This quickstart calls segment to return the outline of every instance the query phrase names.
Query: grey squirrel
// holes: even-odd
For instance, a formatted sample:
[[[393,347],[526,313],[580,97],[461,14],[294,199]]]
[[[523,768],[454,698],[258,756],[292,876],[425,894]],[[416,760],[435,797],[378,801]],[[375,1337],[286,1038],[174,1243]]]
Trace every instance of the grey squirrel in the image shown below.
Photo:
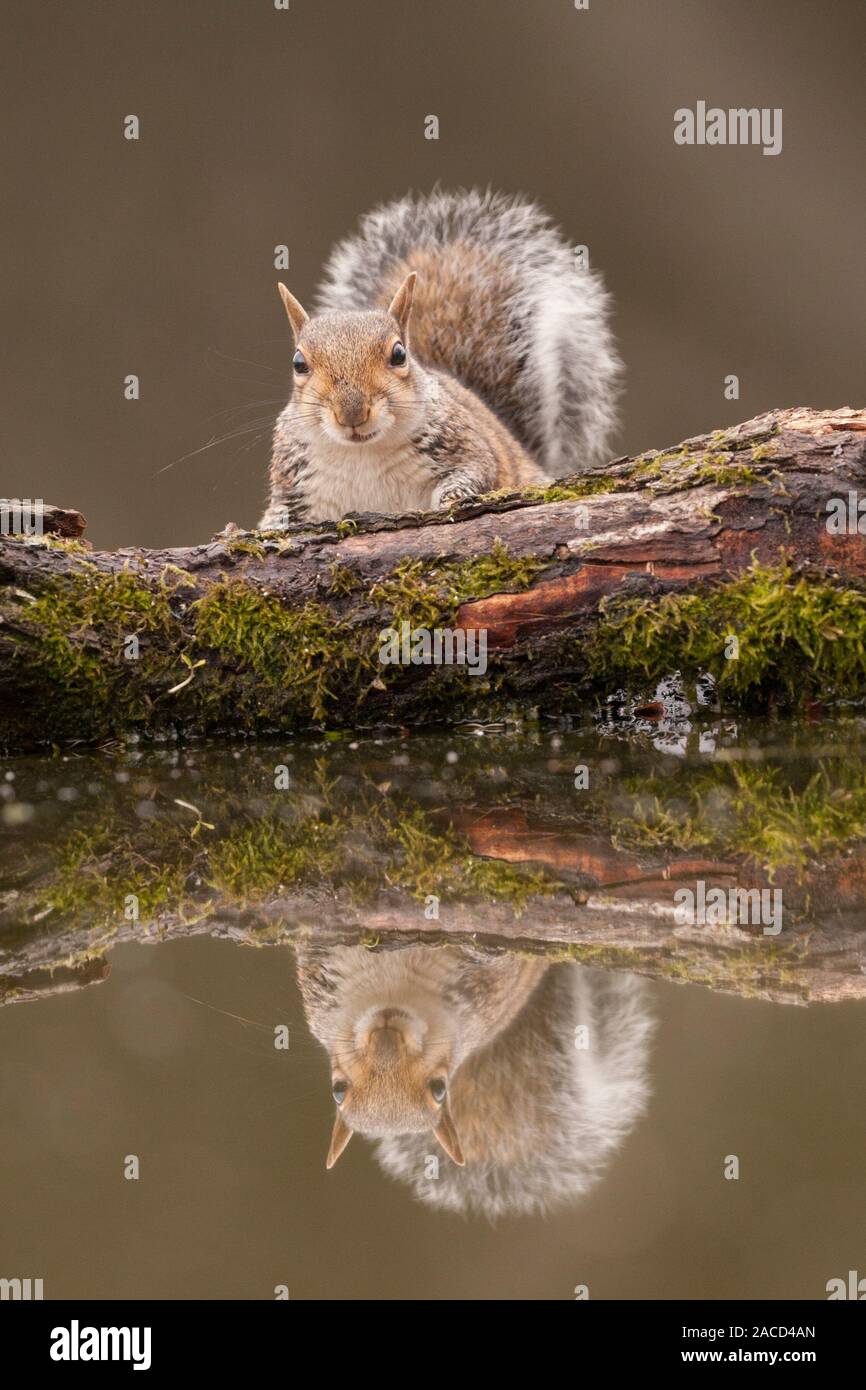
[[[440,509],[483,492],[525,487],[586,469],[604,459],[613,425],[620,367],[608,324],[608,298],[597,272],[577,269],[573,252],[538,206],[519,197],[475,191],[435,192],[427,196],[404,198],[366,214],[357,233],[336,247],[327,266],[315,313],[311,317],[283,284],[279,288],[294,336],[293,393],[275,425],[268,505],[260,524],[263,530],[281,529],[290,522],[337,520],[349,512],[395,513]]]
[[[576,1200],[590,1187],[643,1112],[648,1096],[647,1063],[652,1030],[646,983],[634,976],[507,954],[491,955],[467,946],[406,947],[373,953],[364,946],[318,946],[307,942],[297,948],[298,979],[309,1027],[329,1054],[336,1111],[327,1162],[332,1167],[356,1132],[374,1138],[379,1162],[388,1173],[407,1182],[420,1200],[437,1207],[494,1217],[543,1212]]]

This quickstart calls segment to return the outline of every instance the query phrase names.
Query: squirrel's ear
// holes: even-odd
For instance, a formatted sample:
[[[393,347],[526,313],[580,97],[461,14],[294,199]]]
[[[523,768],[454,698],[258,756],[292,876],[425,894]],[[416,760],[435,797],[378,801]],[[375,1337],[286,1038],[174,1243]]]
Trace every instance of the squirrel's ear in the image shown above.
[[[348,1144],[353,1132],[348,1126],[339,1111],[336,1116],[331,1138],[329,1150],[326,1162],[326,1170],[332,1168]]]
[[[456,1165],[464,1167],[465,1161],[458,1134],[446,1103],[443,1108],[437,1123],[434,1128],[434,1134],[439,1144]]]
[[[284,284],[280,282],[278,288],[291,325],[296,343],[304,326],[307,321],[308,315],[301,305],[290,292]]]
[[[416,272],[411,272],[405,279],[392,300],[388,311],[397,321],[403,334],[405,335],[411,310],[416,278]]]

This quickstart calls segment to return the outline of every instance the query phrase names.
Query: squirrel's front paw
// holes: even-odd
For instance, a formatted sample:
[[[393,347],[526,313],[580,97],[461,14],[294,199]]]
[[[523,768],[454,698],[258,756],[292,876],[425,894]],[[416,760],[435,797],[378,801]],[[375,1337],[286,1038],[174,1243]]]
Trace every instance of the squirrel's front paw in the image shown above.
[[[447,482],[439,485],[434,491],[432,498],[432,506],[434,510],[443,509],[465,501],[478,494],[472,484]]]

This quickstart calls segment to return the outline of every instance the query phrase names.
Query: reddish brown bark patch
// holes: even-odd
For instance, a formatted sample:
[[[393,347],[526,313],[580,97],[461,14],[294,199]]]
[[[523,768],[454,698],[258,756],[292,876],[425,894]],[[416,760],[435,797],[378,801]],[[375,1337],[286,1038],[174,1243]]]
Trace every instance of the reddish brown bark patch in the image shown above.
[[[458,610],[456,624],[457,629],[486,629],[488,647],[500,649],[512,647],[517,641],[570,625],[580,613],[595,611],[601,598],[616,592],[624,579],[635,575],[650,576],[666,581],[684,583],[717,575],[722,568],[718,559],[695,563],[675,564],[653,561],[626,563],[595,563],[595,557],[578,570],[552,580],[542,581],[529,590],[514,594],[498,594],[463,604]]]

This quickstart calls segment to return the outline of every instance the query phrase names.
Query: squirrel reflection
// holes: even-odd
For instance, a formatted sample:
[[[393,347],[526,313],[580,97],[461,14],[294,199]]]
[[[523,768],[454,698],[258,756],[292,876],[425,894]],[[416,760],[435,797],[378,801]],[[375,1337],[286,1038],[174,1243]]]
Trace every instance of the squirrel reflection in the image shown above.
[[[362,947],[304,947],[298,950],[299,983],[310,1028],[329,1053],[336,1114],[326,1166],[333,1166],[355,1132],[373,1137],[382,1168],[407,1182],[419,1198],[436,1207],[491,1216],[538,1213],[575,1200],[590,1187],[643,1111],[648,1097],[647,1056],[652,1027],[644,982],[630,975],[605,973],[567,962],[552,964],[538,958],[485,955],[466,947],[409,947],[375,954]]]

